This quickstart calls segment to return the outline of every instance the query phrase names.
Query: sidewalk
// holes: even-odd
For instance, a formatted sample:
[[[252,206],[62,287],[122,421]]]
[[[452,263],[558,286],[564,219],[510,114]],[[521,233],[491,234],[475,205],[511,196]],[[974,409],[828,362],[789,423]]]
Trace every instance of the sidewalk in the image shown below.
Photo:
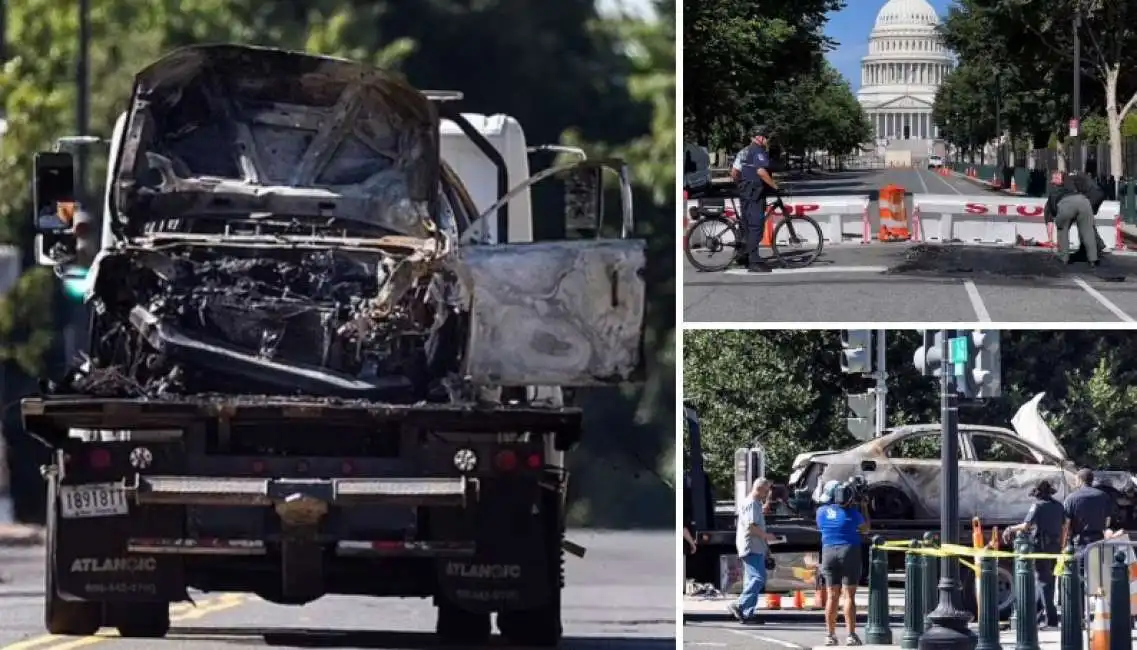
[[[727,609],[728,604],[737,601],[737,596],[717,597],[696,597],[684,596],[683,607],[683,619],[692,621],[733,620],[733,617]],[[792,607],[792,598],[783,596],[781,610],[759,609],[762,617],[798,617],[814,615],[821,616],[823,610],[810,608],[808,599],[805,608],[801,609]],[[902,616],[904,610],[902,605],[904,595],[902,589],[890,589],[889,598],[891,616]],[[868,590],[861,590],[855,598],[859,618],[866,615],[868,607]]]
[[[1055,630],[1039,631],[1038,637],[1040,650],[1058,650],[1060,646],[1060,630]],[[866,650],[900,650],[899,639],[903,632],[903,628],[898,629],[893,627],[892,632],[895,643],[891,645],[874,645],[866,644],[860,647]],[[1011,650],[1015,647],[1016,639],[1014,630],[1001,633],[1000,638],[1000,644],[1004,650]],[[1089,648],[1085,636],[1083,636],[1083,648]],[[1133,634],[1130,647],[1134,646],[1133,640],[1137,640],[1137,634]],[[823,650],[826,646],[815,646],[813,650]],[[976,631],[973,625],[971,630]],[[861,633],[862,639],[865,634]]]

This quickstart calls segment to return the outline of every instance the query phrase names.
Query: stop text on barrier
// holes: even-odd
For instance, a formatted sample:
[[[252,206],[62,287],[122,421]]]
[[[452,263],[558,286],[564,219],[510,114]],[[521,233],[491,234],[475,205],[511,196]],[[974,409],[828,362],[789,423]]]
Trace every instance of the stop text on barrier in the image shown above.
[[[1044,211],[1044,206],[1038,205],[1001,205],[995,206],[992,212],[992,206],[978,203],[966,203],[964,210],[966,213],[976,215],[984,215],[995,214],[1001,216],[1007,216],[1013,214],[1024,217],[1039,217],[1043,215]]]

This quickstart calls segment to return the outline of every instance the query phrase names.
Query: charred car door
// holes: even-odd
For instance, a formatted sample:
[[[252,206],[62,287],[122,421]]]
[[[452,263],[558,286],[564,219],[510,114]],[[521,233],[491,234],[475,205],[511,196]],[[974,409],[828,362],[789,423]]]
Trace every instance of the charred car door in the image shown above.
[[[975,514],[985,521],[1021,521],[1034,501],[1029,493],[1041,480],[1046,480],[1059,491],[1055,497],[1062,500],[1065,494],[1065,478],[1061,466],[1049,463],[1029,445],[1010,434],[974,430],[968,432],[974,456],[961,463],[960,470],[961,496],[974,505]]]
[[[468,229],[452,265],[460,280],[470,316],[470,330],[464,363],[464,375],[474,383],[502,386],[554,385],[563,386],[592,386],[636,380],[642,373],[645,296],[646,241],[628,238],[633,228],[631,189],[626,168],[619,162],[585,160],[546,169],[506,193]],[[598,224],[596,238],[511,244],[476,241],[479,223],[496,214],[499,207],[530,186],[563,171],[601,167],[616,171],[620,178],[622,211],[621,238],[600,238],[602,224]]]

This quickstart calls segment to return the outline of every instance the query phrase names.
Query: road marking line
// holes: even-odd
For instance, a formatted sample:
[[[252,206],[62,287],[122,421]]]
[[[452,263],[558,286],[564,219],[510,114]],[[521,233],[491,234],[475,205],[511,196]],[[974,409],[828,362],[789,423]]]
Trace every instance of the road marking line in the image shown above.
[[[946,185],[954,192],[959,195],[965,194],[946,179],[951,178],[954,180],[965,178],[964,176],[957,176],[954,170],[950,176],[946,177],[937,175],[937,178]]]
[[[983,322],[990,322],[991,319],[976,285],[973,280],[965,280],[963,284],[967,292],[978,321]]]
[[[805,646],[789,642],[781,639],[734,629],[726,628],[720,628],[727,632],[755,640],[764,641],[795,650],[804,650]]]
[[[760,277],[768,275],[818,274],[825,273],[882,273],[887,271],[889,267],[881,266],[839,266],[825,267],[812,266],[804,268],[792,269],[774,268],[771,273],[751,273],[744,269],[729,269],[721,273],[729,275],[739,275]]]
[[[65,635],[43,635],[0,647],[0,650],[27,650],[35,647],[41,650],[71,650],[111,640],[120,637],[116,629],[93,636],[77,638]],[[178,603],[171,606],[171,623],[201,618],[209,614],[233,608],[249,601],[252,596],[239,594],[224,594],[216,598],[199,601],[196,607],[189,603]],[[55,645],[47,645],[58,641],[65,641]]]
[[[930,192],[926,182],[924,179],[924,170],[916,169],[916,174],[919,181],[923,189],[925,194],[930,194]]]
[[[1134,322],[1134,319],[1127,314],[1111,301],[1098,291],[1089,285],[1086,281],[1079,277],[1074,277],[1073,281],[1123,322]]]

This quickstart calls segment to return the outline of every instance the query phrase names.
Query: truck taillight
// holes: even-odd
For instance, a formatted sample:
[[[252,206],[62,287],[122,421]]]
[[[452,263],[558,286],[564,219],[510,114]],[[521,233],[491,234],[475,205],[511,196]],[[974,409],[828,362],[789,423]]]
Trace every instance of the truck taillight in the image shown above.
[[[517,468],[518,461],[516,453],[511,450],[502,450],[495,455],[495,467],[500,470],[505,471],[512,471]]]
[[[528,456],[527,460],[527,464],[530,469],[542,469],[543,461],[540,454],[534,453]]]
[[[109,451],[105,449],[97,448],[89,451],[87,459],[88,465],[93,469],[105,469],[111,466],[111,455]]]

